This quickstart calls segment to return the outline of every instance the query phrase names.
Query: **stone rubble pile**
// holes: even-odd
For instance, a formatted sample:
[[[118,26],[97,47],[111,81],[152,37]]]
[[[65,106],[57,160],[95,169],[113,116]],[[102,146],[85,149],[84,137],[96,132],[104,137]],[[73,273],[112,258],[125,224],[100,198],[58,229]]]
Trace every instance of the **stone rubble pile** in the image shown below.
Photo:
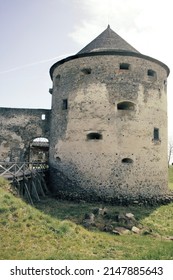
[[[113,215],[107,208],[103,207],[104,208],[96,208],[90,213],[86,213],[82,222],[83,226],[88,229],[93,229],[95,228],[105,232],[111,233],[118,236],[123,235],[137,234],[138,235],[149,235],[156,238],[160,238],[166,240],[172,240],[173,242],[173,236],[162,236],[155,232],[150,228],[144,227],[135,217],[133,213],[116,213]]]

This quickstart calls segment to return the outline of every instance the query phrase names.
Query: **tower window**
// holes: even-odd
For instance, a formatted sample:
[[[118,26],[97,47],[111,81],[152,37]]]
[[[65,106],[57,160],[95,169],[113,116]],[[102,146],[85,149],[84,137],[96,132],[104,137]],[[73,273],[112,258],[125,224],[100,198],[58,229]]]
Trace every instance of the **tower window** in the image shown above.
[[[83,68],[81,71],[86,75],[92,74],[91,73],[91,68]]]
[[[127,164],[133,163],[133,160],[130,158],[123,158],[122,161],[122,163],[129,163]]]
[[[153,134],[154,138],[154,140],[159,140],[159,129],[158,128],[154,128]]]
[[[52,94],[53,90],[52,88],[49,88],[49,93]]]
[[[87,140],[101,140],[102,138],[102,134],[101,134],[97,132],[92,132],[88,134],[87,135]]]
[[[68,99],[63,99],[62,108],[63,110],[67,110],[68,108]]]
[[[123,102],[121,102],[117,104],[117,109],[120,110],[134,110],[135,108],[135,104],[133,102],[125,101]]]
[[[156,77],[156,72],[154,70],[148,69],[147,74],[148,76],[152,77]]]
[[[59,84],[60,79],[60,75],[57,75],[55,78],[55,86],[57,87]]]
[[[130,64],[126,63],[121,63],[119,67],[120,70],[129,70],[130,68]]]
[[[46,115],[44,114],[41,115],[41,120],[45,120],[46,119]]]

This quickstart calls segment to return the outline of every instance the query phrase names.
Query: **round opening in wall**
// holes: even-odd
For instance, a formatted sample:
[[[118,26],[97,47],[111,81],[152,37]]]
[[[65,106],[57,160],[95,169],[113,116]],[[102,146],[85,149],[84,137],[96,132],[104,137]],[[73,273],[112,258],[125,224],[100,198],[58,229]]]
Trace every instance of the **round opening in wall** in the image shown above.
[[[130,158],[123,158],[122,161],[122,163],[129,163],[127,164],[133,163],[133,160]]]

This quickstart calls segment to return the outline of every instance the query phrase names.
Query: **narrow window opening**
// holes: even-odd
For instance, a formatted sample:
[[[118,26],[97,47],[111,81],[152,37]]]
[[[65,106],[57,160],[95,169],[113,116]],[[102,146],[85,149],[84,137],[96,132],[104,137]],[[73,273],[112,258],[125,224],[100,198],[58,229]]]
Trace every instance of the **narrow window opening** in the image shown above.
[[[130,66],[128,63],[121,63],[119,69],[122,70],[129,70]]]
[[[46,115],[44,114],[41,115],[41,120],[45,120],[46,119]]]
[[[159,140],[159,129],[158,128],[154,128],[153,134],[154,138],[154,140]]]
[[[133,102],[123,101],[125,102],[121,102],[117,104],[117,109],[120,110],[134,110],[135,108],[135,104]]]
[[[55,86],[58,86],[59,84],[60,79],[60,75],[57,75],[55,78]]]
[[[147,74],[148,76],[155,77],[156,76],[156,72],[150,69],[148,69]]]
[[[68,99],[63,99],[62,108],[63,110],[67,110],[68,108]]]
[[[88,134],[87,135],[87,140],[101,140],[102,138],[102,134],[96,132],[92,132]]]
[[[130,158],[123,158],[122,161],[122,163],[129,163],[127,164],[133,163],[133,160]]]
[[[88,75],[91,74],[91,68],[85,68],[81,70],[84,74]]]
[[[49,88],[49,93],[52,94],[53,90],[52,88]]]

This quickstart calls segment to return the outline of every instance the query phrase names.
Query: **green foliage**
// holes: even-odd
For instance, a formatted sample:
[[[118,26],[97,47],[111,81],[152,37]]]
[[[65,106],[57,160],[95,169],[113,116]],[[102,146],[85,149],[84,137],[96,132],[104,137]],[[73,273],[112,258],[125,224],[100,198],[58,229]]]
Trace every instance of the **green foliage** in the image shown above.
[[[61,201],[51,198],[47,198],[33,207],[13,195],[9,190],[8,182],[0,179],[0,243],[1,259],[40,259],[44,260],[65,259],[103,259],[120,259],[173,259],[173,250],[172,241],[165,240],[165,236],[173,236],[173,229],[172,225],[173,215],[173,203],[158,207],[130,206],[126,207],[114,206],[107,206],[110,211],[110,219],[118,212],[125,213],[132,212],[141,224],[152,229],[156,236],[146,236],[133,234],[125,236],[118,236],[108,233],[100,231],[96,228],[89,231],[80,225],[85,213],[90,213],[94,208],[104,206],[102,205],[96,205],[82,202],[78,204],[71,202]]]

